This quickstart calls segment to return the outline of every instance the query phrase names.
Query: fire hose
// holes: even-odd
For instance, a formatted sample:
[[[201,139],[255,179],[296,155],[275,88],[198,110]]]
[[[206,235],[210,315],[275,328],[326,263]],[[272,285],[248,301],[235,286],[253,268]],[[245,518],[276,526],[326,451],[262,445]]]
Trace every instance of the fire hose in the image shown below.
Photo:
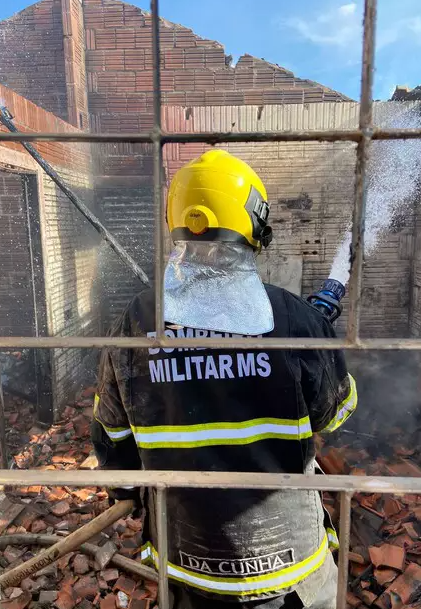
[[[110,246],[123,262],[127,266],[131,269],[135,276],[148,286],[149,280],[146,274],[130,255],[77,195],[71,190],[60,176],[30,143],[21,141],[22,145],[32,157],[79,211]],[[11,132],[19,132],[13,122],[13,116],[6,107],[0,105],[0,122]]]

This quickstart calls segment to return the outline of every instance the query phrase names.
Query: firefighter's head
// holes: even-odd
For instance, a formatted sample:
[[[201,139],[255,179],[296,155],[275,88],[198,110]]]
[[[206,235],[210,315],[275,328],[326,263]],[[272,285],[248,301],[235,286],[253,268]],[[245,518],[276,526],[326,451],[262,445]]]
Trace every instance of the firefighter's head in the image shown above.
[[[258,176],[250,166],[241,160],[222,150],[211,150],[188,163],[177,172],[170,185],[167,209],[167,221],[173,241],[199,241],[206,242],[219,241],[244,244],[258,251],[263,247],[267,247],[272,239],[272,230],[267,224],[269,212],[266,189]]]

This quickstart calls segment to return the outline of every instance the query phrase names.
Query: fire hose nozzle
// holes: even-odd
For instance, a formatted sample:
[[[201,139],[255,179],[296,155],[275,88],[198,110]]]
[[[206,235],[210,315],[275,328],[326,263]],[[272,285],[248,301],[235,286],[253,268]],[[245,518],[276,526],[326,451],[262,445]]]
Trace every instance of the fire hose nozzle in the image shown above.
[[[323,313],[332,323],[338,319],[342,312],[343,308],[340,302],[345,294],[345,288],[343,284],[337,280],[329,278],[323,284],[320,290],[310,295],[307,299],[309,303]]]

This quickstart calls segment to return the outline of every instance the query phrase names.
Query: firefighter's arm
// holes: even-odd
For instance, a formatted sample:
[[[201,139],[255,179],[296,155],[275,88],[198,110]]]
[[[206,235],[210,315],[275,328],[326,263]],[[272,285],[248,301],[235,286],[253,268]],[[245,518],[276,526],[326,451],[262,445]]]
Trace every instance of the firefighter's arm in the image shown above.
[[[339,350],[319,350],[307,352],[301,356],[302,379],[303,391],[308,407],[312,428],[314,432],[328,433],[336,430],[353,414],[357,405],[357,391],[355,381],[348,372],[343,351]],[[330,322],[323,318],[319,327],[315,333],[318,338],[335,338],[336,334]]]
[[[117,380],[112,356],[109,350],[105,349],[102,353],[98,381],[98,390],[95,396],[94,409],[94,416],[91,429],[92,441],[99,465],[101,469],[113,470],[118,469],[137,470],[143,468],[121,395],[119,384]],[[139,490],[131,488],[120,489],[110,489],[110,496],[115,499],[133,498],[137,500],[139,496]],[[125,379],[127,383],[131,379]]]

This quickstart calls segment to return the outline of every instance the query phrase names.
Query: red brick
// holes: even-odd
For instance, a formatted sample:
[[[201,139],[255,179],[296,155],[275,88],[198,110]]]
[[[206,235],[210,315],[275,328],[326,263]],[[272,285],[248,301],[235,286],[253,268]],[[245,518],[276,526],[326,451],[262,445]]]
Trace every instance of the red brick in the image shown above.
[[[34,533],[40,533],[46,530],[48,527],[46,523],[42,520],[38,519],[36,521],[35,519],[31,526],[31,532]]]
[[[107,582],[111,582],[117,580],[119,576],[119,573],[117,569],[107,569],[105,570],[100,572],[100,576]]]
[[[88,558],[85,555],[81,554],[76,554],[73,561],[73,569],[76,574],[81,575],[86,574],[90,569]]]
[[[98,590],[98,584],[96,578],[92,576],[86,576],[81,578],[75,583],[74,588],[74,594],[79,598],[85,598],[87,597],[94,598]]]
[[[110,594],[105,597],[105,598],[101,599],[100,604],[100,609],[115,609],[116,607],[116,597],[114,594]]]
[[[71,591],[66,589],[58,591],[58,596],[54,606],[58,609],[72,609],[76,606],[76,601]]]
[[[28,606],[32,599],[32,595],[28,592],[24,592],[19,596],[10,601],[1,602],[1,606],[5,609],[24,609]]]
[[[70,506],[68,502],[66,501],[61,501],[51,506],[51,511],[54,515],[58,517],[62,517],[66,515],[70,512]]]
[[[421,566],[411,562],[402,574],[391,584],[380,598],[384,601],[393,601],[398,608],[398,600],[405,606],[417,597],[421,591]]]
[[[121,576],[117,581],[113,588],[113,592],[120,591],[124,592],[130,596],[132,593],[136,585],[134,581],[124,576]]]
[[[386,569],[375,569],[373,574],[375,578],[379,585],[384,586],[394,581],[398,576],[398,572],[393,569]]]

